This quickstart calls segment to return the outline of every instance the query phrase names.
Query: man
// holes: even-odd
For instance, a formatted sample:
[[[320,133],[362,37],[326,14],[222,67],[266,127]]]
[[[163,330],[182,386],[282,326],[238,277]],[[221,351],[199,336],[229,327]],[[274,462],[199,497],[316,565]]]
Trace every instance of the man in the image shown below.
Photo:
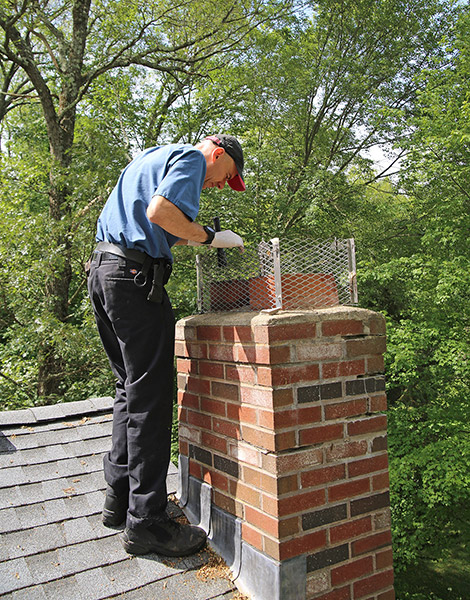
[[[166,478],[170,456],[173,393],[174,318],[170,302],[164,288],[171,271],[171,247],[176,244],[207,245],[214,247],[243,247],[243,238],[229,230],[216,232],[195,222],[202,189],[213,187],[223,189],[226,182],[237,191],[244,191],[243,171],[244,161],[241,146],[234,136],[218,134],[206,138],[197,145],[179,144],[150,148],[138,156],[124,169],[98,220],[97,233],[98,244],[91,259],[88,281],[88,288],[100,336],[116,379],[116,393],[113,412],[112,448],[103,461],[107,487],[102,521],[108,526],[126,525],[122,538],[125,550],[133,554],[158,553],[170,556],[183,556],[198,551],[206,541],[205,531],[196,527],[177,523],[167,516]]]

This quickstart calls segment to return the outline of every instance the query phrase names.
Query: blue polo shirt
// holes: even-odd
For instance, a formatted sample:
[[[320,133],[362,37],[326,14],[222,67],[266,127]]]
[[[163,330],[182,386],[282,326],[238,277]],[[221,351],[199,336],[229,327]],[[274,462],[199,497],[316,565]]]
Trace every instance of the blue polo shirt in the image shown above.
[[[206,162],[202,153],[190,144],[175,144],[165,146],[149,148],[139,155],[123,170],[115,187],[109,197],[98,220],[96,240],[110,242],[145,252],[154,258],[163,257],[172,260],[171,247],[179,238],[170,234],[148,219],[146,211],[154,194],[162,196],[174,204],[191,220],[195,219],[199,210],[199,201],[206,172]]]

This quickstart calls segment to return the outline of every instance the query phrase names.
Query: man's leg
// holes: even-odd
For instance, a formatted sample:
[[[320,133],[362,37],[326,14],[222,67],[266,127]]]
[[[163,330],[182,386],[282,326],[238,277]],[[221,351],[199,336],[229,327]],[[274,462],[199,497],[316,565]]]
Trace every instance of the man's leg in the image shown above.
[[[99,332],[113,371],[117,378],[116,393],[113,414],[113,435],[112,448],[104,462],[106,480],[119,494],[131,488],[128,513],[138,522],[151,519],[165,511],[167,502],[166,481],[170,453],[173,398],[174,340],[174,315],[166,292],[162,303],[157,304],[147,300],[152,281],[142,288],[135,286],[134,275],[140,264],[106,254],[93,260],[89,280],[89,287]]]
[[[124,384],[127,412],[127,447],[129,482],[129,508],[127,518],[127,528],[123,537],[124,547],[128,552],[138,554],[154,552],[175,556],[190,554],[198,550],[205,542],[205,533],[199,528],[181,525],[169,519],[165,510],[167,503],[166,479],[170,454],[173,395],[174,318],[170,303],[165,292],[162,303],[154,303],[147,300],[151,282],[139,289],[134,282],[135,269],[139,266],[124,260],[119,268],[101,260],[99,294],[100,300],[118,341],[123,360],[126,377]]]

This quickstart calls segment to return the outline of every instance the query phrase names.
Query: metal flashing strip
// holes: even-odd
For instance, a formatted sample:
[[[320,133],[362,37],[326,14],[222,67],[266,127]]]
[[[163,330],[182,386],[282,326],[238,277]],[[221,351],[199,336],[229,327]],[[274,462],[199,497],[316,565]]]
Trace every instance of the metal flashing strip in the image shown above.
[[[189,496],[189,458],[186,456],[180,454],[178,458],[178,484],[176,496],[179,502],[182,507],[186,506]]]

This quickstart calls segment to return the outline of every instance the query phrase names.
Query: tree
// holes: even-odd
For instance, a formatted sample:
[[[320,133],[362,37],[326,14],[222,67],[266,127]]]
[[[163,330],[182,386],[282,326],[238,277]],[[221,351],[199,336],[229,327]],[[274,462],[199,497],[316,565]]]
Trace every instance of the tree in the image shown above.
[[[289,23],[273,31],[256,30],[256,43],[249,52],[215,75],[213,87],[193,92],[192,103],[197,115],[203,118],[216,91],[225,90],[217,104],[215,116],[220,126],[237,131],[245,141],[250,161],[251,180],[248,192],[238,199],[235,211],[228,202],[219,211],[235,218],[241,231],[258,236],[303,235],[306,228],[319,237],[330,236],[354,227],[354,209],[366,186],[391,173],[394,166],[381,175],[374,172],[367,152],[373,145],[391,143],[407,134],[405,126],[411,117],[417,92],[423,84],[416,78],[423,69],[445,56],[438,42],[451,27],[456,11],[447,2],[425,1],[390,2],[371,0],[341,2],[328,0],[309,3],[309,10],[293,15]]]
[[[409,138],[401,141],[406,155],[397,185],[402,193],[398,215],[385,212],[385,225],[390,229],[388,253],[378,252],[363,264],[363,299],[372,308],[386,311],[388,320],[387,382],[389,403],[393,538],[396,567],[401,568],[425,558],[439,559],[449,552],[463,528],[468,529],[470,521],[468,509],[470,497],[470,452],[468,423],[470,418],[470,339],[468,326],[470,315],[469,285],[470,257],[467,238],[470,225],[469,83],[470,55],[469,49],[470,17],[468,7],[464,7],[455,28],[443,39],[442,54],[447,62],[423,71],[413,117],[409,123]],[[400,245],[393,243],[398,237]]]
[[[136,65],[153,71],[163,79],[157,80],[160,90],[154,113],[155,126],[146,139],[160,134],[165,112],[181,94],[188,79],[200,74],[206,60],[221,57],[241,44],[248,31],[272,16],[271,6],[262,3],[223,2],[216,5],[203,0],[194,3],[182,2],[175,4],[134,1],[130,2],[78,0],[59,4],[53,0],[25,0],[21,3],[11,0],[3,0],[0,4],[0,29],[3,33],[0,55],[3,73],[2,116],[24,102],[33,92],[42,112],[50,153],[47,188],[49,220],[49,265],[45,287],[46,311],[60,323],[66,323],[70,315],[70,292],[72,281],[73,234],[77,217],[72,208],[71,171],[74,159],[74,142],[79,108],[96,82],[112,71]],[[64,368],[64,361],[53,341],[46,338],[39,348],[38,395],[46,398],[58,393],[60,376]]]

